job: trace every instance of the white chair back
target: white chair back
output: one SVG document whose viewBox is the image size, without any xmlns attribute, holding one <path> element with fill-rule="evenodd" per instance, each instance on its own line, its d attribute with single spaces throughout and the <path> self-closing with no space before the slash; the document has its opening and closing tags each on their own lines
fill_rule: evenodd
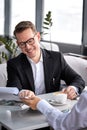
<svg viewBox="0 0 87 130">
<path fill-rule="evenodd" d="M 59 49 L 58 45 L 54 43 L 44 42 L 40 42 L 41 49 L 42 48 L 49 50 L 55 51 L 59 51 Z"/>
<path fill-rule="evenodd" d="M 2 63 L 4 64 L 0 64 L 0 87 L 6 87 L 7 77 L 7 63 Z"/>
</svg>

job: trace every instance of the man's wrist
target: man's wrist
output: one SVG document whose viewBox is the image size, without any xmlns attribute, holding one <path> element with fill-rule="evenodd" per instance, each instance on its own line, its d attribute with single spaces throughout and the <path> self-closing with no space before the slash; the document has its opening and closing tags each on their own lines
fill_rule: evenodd
<svg viewBox="0 0 87 130">
<path fill-rule="evenodd" d="M 78 90 L 78 88 L 74 86 L 70 86 L 73 88 L 74 88 L 75 91 L 77 95 L 79 95 Z"/>
</svg>

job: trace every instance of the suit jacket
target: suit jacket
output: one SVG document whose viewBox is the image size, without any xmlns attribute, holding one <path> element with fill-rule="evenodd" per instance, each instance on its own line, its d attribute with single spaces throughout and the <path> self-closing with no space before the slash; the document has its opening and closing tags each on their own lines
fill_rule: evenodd
<svg viewBox="0 0 87 130">
<path fill-rule="evenodd" d="M 49 92 L 59 91 L 60 89 L 60 81 L 63 80 L 65 81 L 67 85 L 72 85 L 77 87 L 79 91 L 79 93 L 81 93 L 85 85 L 83 80 L 80 75 L 79 75 L 72 69 L 70 67 L 66 62 L 63 56 L 60 52 L 56 52 L 45 50 L 43 48 L 42 52 L 43 58 L 44 74 L 45 80 L 45 86 L 47 94 Z M 20 55 L 14 58 L 9 60 L 7 63 L 7 70 L 8 76 L 7 87 L 15 87 L 19 88 L 19 90 L 23 89 L 27 89 L 31 90 L 35 92 L 34 82 L 32 69 L 30 64 L 25 54 L 21 53 Z"/>
</svg>

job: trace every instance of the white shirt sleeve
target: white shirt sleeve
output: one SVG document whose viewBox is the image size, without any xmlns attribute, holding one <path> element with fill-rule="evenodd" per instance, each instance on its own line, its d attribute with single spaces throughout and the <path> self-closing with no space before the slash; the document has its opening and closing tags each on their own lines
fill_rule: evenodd
<svg viewBox="0 0 87 130">
<path fill-rule="evenodd" d="M 55 129 L 53 130 L 79 130 L 79 129 L 87 127 L 87 92 L 83 92 L 81 95 L 79 100 L 76 105 L 72 108 L 71 112 L 65 113 L 62 112 L 52 106 L 47 102 L 45 100 L 41 100 L 37 105 L 37 109 L 46 116 L 47 119 L 50 126 L 51 126 Z"/>
</svg>

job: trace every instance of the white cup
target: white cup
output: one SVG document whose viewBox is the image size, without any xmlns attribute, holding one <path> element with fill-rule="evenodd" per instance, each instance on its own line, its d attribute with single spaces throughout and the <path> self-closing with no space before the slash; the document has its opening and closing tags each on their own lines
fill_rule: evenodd
<svg viewBox="0 0 87 130">
<path fill-rule="evenodd" d="M 63 93 L 56 93 L 55 91 L 54 96 L 54 98 L 56 102 L 61 104 L 65 104 L 67 100 L 67 94 Z"/>
</svg>

